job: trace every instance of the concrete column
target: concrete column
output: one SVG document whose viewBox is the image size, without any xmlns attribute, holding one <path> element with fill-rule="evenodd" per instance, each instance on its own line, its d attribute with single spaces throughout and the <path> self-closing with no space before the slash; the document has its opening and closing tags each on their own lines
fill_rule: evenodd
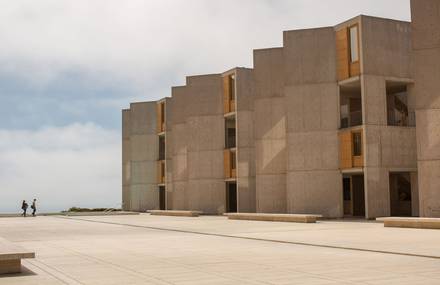
<svg viewBox="0 0 440 285">
<path fill-rule="evenodd" d="M 413 92 L 416 94 L 416 115 L 418 172 L 420 212 L 420 215 L 426 217 L 440 217 L 440 86 L 439 82 L 440 74 L 440 1 L 436 0 L 411 0 L 412 21 L 413 57 L 414 77 L 415 83 Z"/>
</svg>

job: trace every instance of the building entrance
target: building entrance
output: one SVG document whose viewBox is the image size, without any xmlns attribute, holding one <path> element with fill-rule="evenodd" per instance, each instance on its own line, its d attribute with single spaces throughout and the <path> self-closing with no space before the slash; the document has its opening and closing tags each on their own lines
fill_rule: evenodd
<svg viewBox="0 0 440 285">
<path fill-rule="evenodd" d="M 237 187 L 236 182 L 226 182 L 226 208 L 227 212 L 234 213 L 232 212 L 237 212 Z"/>
<path fill-rule="evenodd" d="M 343 177 L 343 194 L 344 206 L 344 216 L 353 217 L 365 217 L 365 204 L 364 181 L 364 175 L 347 175 Z"/>
</svg>

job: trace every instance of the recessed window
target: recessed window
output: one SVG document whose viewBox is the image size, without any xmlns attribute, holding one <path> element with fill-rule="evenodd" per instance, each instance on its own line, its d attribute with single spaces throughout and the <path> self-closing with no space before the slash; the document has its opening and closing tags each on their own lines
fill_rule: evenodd
<svg viewBox="0 0 440 285">
<path fill-rule="evenodd" d="M 387 82 L 387 86 L 386 90 L 387 94 L 387 117 L 388 125 L 393 126 L 411 126 L 410 118 L 408 108 L 408 99 L 407 86 L 405 85 L 389 82 Z"/>
<path fill-rule="evenodd" d="M 350 59 L 352 63 L 359 61 L 359 51 L 358 42 L 359 44 L 358 37 L 358 26 L 356 25 L 349 28 L 349 32 L 350 48 Z"/>
<path fill-rule="evenodd" d="M 361 132 L 356 132 L 352 133 L 353 153 L 353 156 L 361 156 L 362 154 L 362 136 Z"/>
<path fill-rule="evenodd" d="M 229 86 L 229 90 L 230 88 L 229 93 L 230 97 L 229 100 L 235 100 L 235 76 L 233 73 L 231 76 L 230 74 Z"/>
</svg>

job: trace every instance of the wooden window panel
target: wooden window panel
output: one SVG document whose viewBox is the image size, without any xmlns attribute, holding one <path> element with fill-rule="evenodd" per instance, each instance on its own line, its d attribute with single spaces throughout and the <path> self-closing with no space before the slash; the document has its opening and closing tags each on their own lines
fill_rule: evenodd
<svg viewBox="0 0 440 285">
<path fill-rule="evenodd" d="M 228 150 L 224 150 L 224 168 L 225 178 L 231 178 L 231 155 L 230 150 L 226 149 Z"/>
<path fill-rule="evenodd" d="M 224 113 L 229 113 L 230 111 L 230 80 L 229 76 L 224 76 L 223 79 L 223 91 Z"/>
<path fill-rule="evenodd" d="M 352 135 L 350 131 L 346 131 L 348 132 L 343 132 L 339 133 L 340 149 L 340 168 L 343 169 L 348 169 L 353 167 L 352 160 Z"/>
<path fill-rule="evenodd" d="M 336 39 L 337 61 L 337 66 L 338 80 L 340 81 L 346 79 L 350 77 L 349 62 L 349 55 L 348 36 L 348 32 L 346 28 L 345 28 L 336 32 Z"/>
</svg>

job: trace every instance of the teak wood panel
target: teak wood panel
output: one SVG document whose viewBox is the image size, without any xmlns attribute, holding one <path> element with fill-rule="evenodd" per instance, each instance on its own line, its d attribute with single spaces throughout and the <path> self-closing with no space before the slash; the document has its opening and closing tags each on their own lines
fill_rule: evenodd
<svg viewBox="0 0 440 285">
<path fill-rule="evenodd" d="M 165 183 L 165 161 L 158 161 L 157 166 L 157 180 L 159 184 L 161 184 Z"/>
<path fill-rule="evenodd" d="M 340 148 L 340 168 L 343 169 L 348 169 L 353 167 L 352 158 L 352 135 L 351 131 L 346 131 L 348 132 L 343 132 L 339 134 Z"/>
<path fill-rule="evenodd" d="M 358 60 L 354 62 L 350 62 L 349 68 L 350 66 L 349 75 L 351 77 L 360 75 L 360 57 L 361 59 L 360 50 L 360 42 L 359 25 L 357 24 L 354 25 L 349 27 L 348 30 L 348 31 L 352 28 L 356 28 L 357 32 L 357 48 Z"/>
<path fill-rule="evenodd" d="M 362 167 L 364 166 L 364 162 L 363 155 L 364 151 L 363 146 L 364 146 L 363 139 L 362 131 L 354 131 L 356 132 L 352 132 L 352 134 L 355 133 L 359 133 L 361 138 L 361 155 L 359 156 L 354 156 L 352 157 L 352 161 L 353 167 Z"/>
<path fill-rule="evenodd" d="M 231 153 L 229 149 L 225 149 L 227 150 L 224 150 L 224 168 L 225 178 L 231 178 L 232 175 L 231 170 Z"/>
<path fill-rule="evenodd" d="M 156 114 L 157 114 L 156 120 L 157 124 L 157 133 L 160 133 L 164 131 L 165 130 L 164 119 L 164 115 L 165 103 L 163 102 L 161 102 L 157 104 L 157 110 Z"/>
<path fill-rule="evenodd" d="M 231 111 L 230 100 L 230 77 L 228 76 L 224 76 L 223 79 L 223 98 L 224 112 L 225 114 L 230 112 Z"/>
<path fill-rule="evenodd" d="M 345 28 L 336 32 L 336 40 L 337 60 L 337 64 L 338 80 L 340 81 L 346 79 L 350 77 L 349 57 L 349 53 L 348 30 Z"/>
</svg>

